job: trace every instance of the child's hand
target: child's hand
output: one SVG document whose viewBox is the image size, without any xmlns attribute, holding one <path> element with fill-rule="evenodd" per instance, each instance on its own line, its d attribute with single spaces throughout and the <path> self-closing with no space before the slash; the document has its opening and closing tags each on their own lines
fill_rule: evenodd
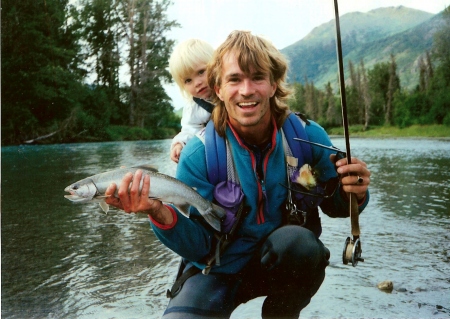
<svg viewBox="0 0 450 319">
<path fill-rule="evenodd" d="M 184 146 L 180 143 L 177 143 L 171 150 L 170 154 L 171 160 L 172 160 L 176 163 L 180 162 L 179 161 L 180 154 L 183 147 Z"/>
</svg>

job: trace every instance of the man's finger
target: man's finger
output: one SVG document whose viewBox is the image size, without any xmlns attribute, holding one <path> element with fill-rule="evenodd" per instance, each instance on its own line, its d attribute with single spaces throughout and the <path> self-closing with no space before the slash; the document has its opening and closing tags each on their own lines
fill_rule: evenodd
<svg viewBox="0 0 450 319">
<path fill-rule="evenodd" d="M 131 173 L 127 173 L 122 179 L 119 189 L 118 194 L 121 201 L 124 209 L 126 210 L 128 208 L 130 201 L 129 195 L 129 191 L 130 183 L 132 182 L 133 178 L 133 174 Z"/>
<path fill-rule="evenodd" d="M 132 199 L 137 199 L 138 196 L 139 198 L 139 188 L 141 183 L 143 172 L 142 170 L 137 170 L 135 173 L 130 189 L 130 195 L 134 198 Z"/>
<path fill-rule="evenodd" d="M 149 196 L 150 188 L 150 176 L 147 174 L 145 174 L 143 178 L 143 187 L 142 185 L 141 195 L 142 199 L 146 200 Z"/>
<path fill-rule="evenodd" d="M 109 196 L 113 195 L 117 187 L 118 186 L 114 183 L 111 183 L 108 187 L 105 192 L 105 196 Z"/>
</svg>

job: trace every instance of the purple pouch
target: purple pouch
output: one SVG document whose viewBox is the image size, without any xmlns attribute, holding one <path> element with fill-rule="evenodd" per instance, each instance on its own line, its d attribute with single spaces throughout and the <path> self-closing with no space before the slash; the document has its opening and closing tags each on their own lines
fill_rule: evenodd
<svg viewBox="0 0 450 319">
<path fill-rule="evenodd" d="M 237 221 L 236 214 L 243 199 L 244 195 L 240 186 L 240 185 L 235 183 L 231 181 L 223 181 L 218 183 L 215 187 L 214 192 L 214 197 L 220 206 L 224 207 L 226 214 L 221 224 L 222 228 L 222 233 L 228 233 L 231 229 L 235 222 Z"/>
</svg>

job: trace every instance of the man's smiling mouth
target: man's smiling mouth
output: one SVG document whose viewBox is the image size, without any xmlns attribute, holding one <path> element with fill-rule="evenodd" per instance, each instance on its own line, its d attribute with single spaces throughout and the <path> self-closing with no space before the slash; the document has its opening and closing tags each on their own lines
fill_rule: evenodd
<svg viewBox="0 0 450 319">
<path fill-rule="evenodd" d="M 257 102 L 240 102 L 242 103 L 238 103 L 238 106 L 241 108 L 250 108 L 255 106 L 259 103 Z"/>
</svg>

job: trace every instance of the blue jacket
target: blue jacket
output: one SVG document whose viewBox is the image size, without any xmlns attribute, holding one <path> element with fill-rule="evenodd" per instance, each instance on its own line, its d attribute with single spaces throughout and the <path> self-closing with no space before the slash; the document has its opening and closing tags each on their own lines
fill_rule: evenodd
<svg viewBox="0 0 450 319">
<path fill-rule="evenodd" d="M 270 233 L 282 225 L 283 219 L 283 209 L 287 195 L 287 189 L 279 184 L 287 185 L 286 165 L 281 132 L 275 128 L 272 137 L 271 147 L 263 161 L 264 180 L 260 181 L 256 173 L 256 158 L 228 125 L 226 135 L 232 148 L 234 163 L 240 179 L 241 186 L 245 195 L 245 205 L 250 207 L 250 211 L 245 217 L 237 232 L 235 241 L 230 244 L 220 259 L 220 266 L 213 266 L 211 273 L 236 273 L 245 266 L 261 243 Z M 181 256 L 193 262 L 200 268 L 205 268 L 201 260 L 215 248 L 214 231 L 202 221 L 199 213 L 192 206 L 190 212 L 191 218 L 187 218 L 171 206 L 175 218 L 172 225 L 160 225 L 152 220 L 152 227 L 156 235 L 162 243 Z M 177 179 L 195 188 L 204 198 L 212 201 L 214 185 L 210 184 L 207 177 L 204 143 L 196 136 L 183 148 L 177 170 Z M 313 162 L 311 166 L 319 172 L 319 181 L 325 181 L 336 176 L 335 168 L 329 159 L 330 151 L 319 147 L 312 147 Z M 332 217 L 347 217 L 349 213 L 348 202 L 342 198 L 340 192 L 336 191 L 333 198 L 322 203 L 320 208 L 328 215 Z M 310 141 L 326 145 L 331 145 L 331 141 L 323 128 L 311 120 L 311 124 L 306 126 L 306 132 Z M 368 203 L 367 195 L 364 203 L 360 205 L 360 213 Z"/>
</svg>

